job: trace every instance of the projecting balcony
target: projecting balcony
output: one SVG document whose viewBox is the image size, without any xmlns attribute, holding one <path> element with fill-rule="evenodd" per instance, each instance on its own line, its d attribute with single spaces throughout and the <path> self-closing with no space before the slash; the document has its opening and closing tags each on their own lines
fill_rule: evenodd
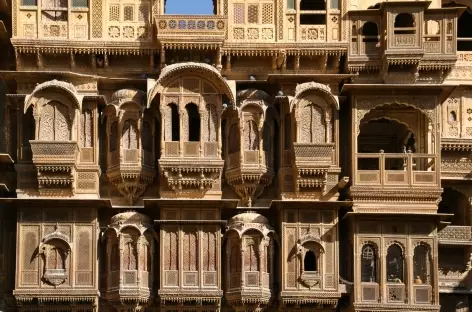
<svg viewBox="0 0 472 312">
<path fill-rule="evenodd" d="M 381 200 L 383 201 L 387 198 L 417 201 L 435 203 L 441 195 L 440 180 L 440 174 L 439 169 L 436 165 L 438 162 L 438 157 L 433 154 L 399 153 L 359 153 L 355 155 L 353 184 L 351 188 L 351 195 L 354 200 Z M 428 213 L 434 213 L 437 209 L 436 203 L 427 210 Z"/>
<path fill-rule="evenodd" d="M 165 43 L 167 41 L 175 43 L 185 43 L 190 46 L 197 45 L 205 45 L 209 46 L 222 43 L 225 38 L 227 26 L 227 17 L 223 16 L 207 15 L 160 15 L 155 18 L 157 26 L 157 36 L 158 40 Z"/>
<path fill-rule="evenodd" d="M 472 245 L 472 241 L 471 228 L 470 226 L 449 225 L 439 231 L 438 234 L 439 243 L 446 245 Z"/>
<path fill-rule="evenodd" d="M 354 185 L 359 186 L 378 186 L 383 188 L 394 187 L 423 187 L 428 188 L 435 187 L 439 187 L 439 176 L 435 165 L 438 158 L 434 154 L 394 153 L 358 153 L 356 156 L 356 173 Z"/>
<path fill-rule="evenodd" d="M 61 193 L 65 191 L 74 193 L 75 174 L 77 158 L 79 150 L 77 142 L 69 141 L 45 141 L 31 140 L 30 143 L 33 157 L 32 158 L 33 164 L 36 166 L 39 189 L 40 193 L 50 192 L 51 193 L 55 193 L 60 190 Z"/>
</svg>

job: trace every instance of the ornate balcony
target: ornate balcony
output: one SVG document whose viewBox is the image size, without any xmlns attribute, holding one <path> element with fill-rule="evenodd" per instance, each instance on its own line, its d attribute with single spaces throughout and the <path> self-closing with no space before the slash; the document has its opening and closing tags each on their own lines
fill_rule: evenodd
<svg viewBox="0 0 472 312">
<path fill-rule="evenodd" d="M 438 237 L 440 245 L 441 244 L 456 245 L 472 245 L 471 227 L 469 226 L 448 225 L 444 228 L 438 232 Z"/>
<path fill-rule="evenodd" d="M 330 171 L 331 166 L 335 164 L 335 143 L 293 143 L 293 153 L 294 159 L 293 174 L 296 179 L 295 183 L 297 192 L 302 192 L 307 189 L 313 188 L 317 189 L 321 189 L 324 194 L 328 190 L 328 174 Z"/>
<path fill-rule="evenodd" d="M 355 173 L 351 193 L 354 200 L 370 200 L 376 198 L 376 196 L 386 196 L 394 198 L 402 198 L 406 200 L 434 203 L 441 197 L 440 180 L 440 174 L 439 169 L 436 165 L 438 162 L 438 157 L 433 154 L 399 153 L 357 153 L 355 157 Z M 433 210 L 427 212 L 433 212 Z"/>
<path fill-rule="evenodd" d="M 44 195 L 54 193 L 74 193 L 75 185 L 75 179 L 76 163 L 79 149 L 78 148 L 77 142 L 67 141 L 37 141 L 31 140 L 30 143 L 33 156 L 32 160 L 37 170 L 38 183 L 40 195 Z"/>
<path fill-rule="evenodd" d="M 183 15 L 161 15 L 156 16 L 157 38 L 163 43 L 169 42 L 176 43 L 185 43 L 189 46 L 195 46 L 196 44 L 200 44 L 209 46 L 222 43 L 225 38 L 227 27 L 227 19 L 225 16 Z"/>
</svg>

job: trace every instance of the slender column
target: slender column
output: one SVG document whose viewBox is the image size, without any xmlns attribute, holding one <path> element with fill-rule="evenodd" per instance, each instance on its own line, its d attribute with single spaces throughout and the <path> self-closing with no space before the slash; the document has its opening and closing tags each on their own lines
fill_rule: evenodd
<svg viewBox="0 0 472 312">
<path fill-rule="evenodd" d="M 218 115 L 217 122 L 217 131 L 216 135 L 218 144 L 217 158 L 221 158 L 222 152 L 222 141 L 226 138 L 222 138 L 221 136 L 222 130 L 221 115 L 221 111 L 219 110 L 217 110 L 217 117 Z M 221 98 L 220 96 L 220 100 L 221 102 Z M 225 132 L 226 134 L 226 131 Z"/>
<path fill-rule="evenodd" d="M 179 121 L 180 125 L 179 130 L 179 138 L 180 136 L 179 145 L 179 154 L 181 158 L 183 156 L 183 152 L 184 140 L 188 140 L 188 139 L 183 137 L 183 127 L 185 126 L 187 126 L 183 124 L 183 117 L 185 113 L 183 109 L 182 111 L 180 108 L 180 103 L 179 106 Z"/>
<path fill-rule="evenodd" d="M 295 71 L 298 71 L 300 67 L 300 55 L 297 53 L 295 56 Z"/>
<path fill-rule="evenodd" d="M 243 237 L 240 241 L 241 255 L 241 277 L 240 275 L 241 281 L 241 288 L 245 287 L 245 270 L 244 261 L 246 249 L 246 244 L 244 239 Z"/>
<path fill-rule="evenodd" d="M 208 114 L 208 118 L 210 118 L 209 114 L 211 113 L 207 111 L 206 111 L 205 104 L 203 105 L 203 109 L 199 109 L 200 121 L 200 132 L 199 153 L 199 157 L 203 157 L 204 153 L 204 140 L 203 136 L 204 130 L 203 132 L 204 126 L 203 127 L 204 122 L 204 118 L 203 118 L 206 112 L 207 114 Z"/>
<path fill-rule="evenodd" d="M 6 98 L 7 89 L 5 83 L 2 81 L 0 81 L 0 153 L 7 153 L 7 129 L 5 120 L 6 112 L 7 96 Z"/>
<path fill-rule="evenodd" d="M 171 121 L 167 118 L 165 109 L 162 107 L 160 107 L 160 111 L 161 115 L 163 118 L 161 118 L 161 125 L 160 123 L 161 131 L 161 136 L 160 140 L 161 144 L 160 149 L 161 153 L 161 157 L 164 157 L 165 155 L 165 139 L 167 127 L 167 123 Z"/>
<path fill-rule="evenodd" d="M 226 67 L 225 69 L 228 71 L 231 71 L 231 56 L 232 55 L 228 54 L 226 60 L 226 64 L 225 68 Z"/>
<path fill-rule="evenodd" d="M 164 46 L 161 47 L 160 58 L 160 67 L 161 69 L 165 67 L 165 54 L 166 52 Z"/>
<path fill-rule="evenodd" d="M 216 64 L 216 69 L 217 67 L 218 71 L 221 71 L 222 69 L 222 58 L 223 54 L 220 47 L 218 47 L 217 51 Z"/>
<path fill-rule="evenodd" d="M 259 248 L 259 265 L 258 269 L 259 273 L 259 287 L 262 287 L 263 285 L 263 275 L 266 270 L 265 266 L 267 262 L 265 257 L 269 256 L 265 254 L 265 239 L 262 239 L 259 243 L 258 250 Z"/>
</svg>

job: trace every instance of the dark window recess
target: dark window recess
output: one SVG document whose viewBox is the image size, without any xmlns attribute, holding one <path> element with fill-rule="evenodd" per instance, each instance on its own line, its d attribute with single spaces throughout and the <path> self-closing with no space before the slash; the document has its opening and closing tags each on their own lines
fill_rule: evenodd
<svg viewBox="0 0 472 312">
<path fill-rule="evenodd" d="M 170 104 L 171 110 L 171 117 L 172 137 L 172 141 L 179 141 L 180 139 L 180 123 L 178 110 L 176 105 L 174 104 Z"/>
<path fill-rule="evenodd" d="M 188 116 L 189 141 L 200 141 L 200 116 L 198 111 L 198 107 L 195 104 L 191 103 L 186 106 L 186 108 Z"/>
<path fill-rule="evenodd" d="M 300 24 L 303 25 L 325 25 L 326 23 L 326 15 L 324 14 L 301 14 L 300 17 Z"/>
<path fill-rule="evenodd" d="M 414 18 L 411 14 L 407 13 L 402 13 L 398 14 L 395 20 L 394 27 L 394 34 L 415 34 L 415 23 Z"/>
<path fill-rule="evenodd" d="M 307 10 L 305 11 L 312 10 L 326 10 L 326 4 L 324 0 L 302 0 L 300 3 L 300 10 L 302 11 Z"/>
<path fill-rule="evenodd" d="M 316 256 L 314 252 L 310 250 L 308 250 L 305 255 L 304 262 L 304 271 L 309 271 L 316 272 L 317 270 L 317 261 Z"/>
<path fill-rule="evenodd" d="M 460 17 L 458 21 L 458 33 L 457 38 L 458 36 L 457 49 L 459 51 L 472 51 L 472 9 L 467 9 Z"/>
<path fill-rule="evenodd" d="M 367 22 L 363 25 L 362 30 L 362 34 L 364 37 L 363 41 L 366 42 L 378 42 L 378 28 L 376 23 L 372 22 Z"/>
</svg>

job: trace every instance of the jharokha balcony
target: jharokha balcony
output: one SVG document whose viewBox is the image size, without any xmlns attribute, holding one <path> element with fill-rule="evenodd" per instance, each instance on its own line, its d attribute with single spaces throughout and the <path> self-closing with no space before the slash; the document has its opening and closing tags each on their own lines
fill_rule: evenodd
<svg viewBox="0 0 472 312">
<path fill-rule="evenodd" d="M 435 201 L 440 195 L 440 173 L 437 166 L 438 160 L 438 156 L 433 154 L 413 153 L 385 153 L 381 151 L 380 153 L 357 153 L 354 162 L 355 173 L 353 182 L 353 186 L 351 190 L 353 198 L 360 201 L 372 199 L 377 195 L 386 194 L 393 197 L 413 200 L 421 202 Z"/>
</svg>

